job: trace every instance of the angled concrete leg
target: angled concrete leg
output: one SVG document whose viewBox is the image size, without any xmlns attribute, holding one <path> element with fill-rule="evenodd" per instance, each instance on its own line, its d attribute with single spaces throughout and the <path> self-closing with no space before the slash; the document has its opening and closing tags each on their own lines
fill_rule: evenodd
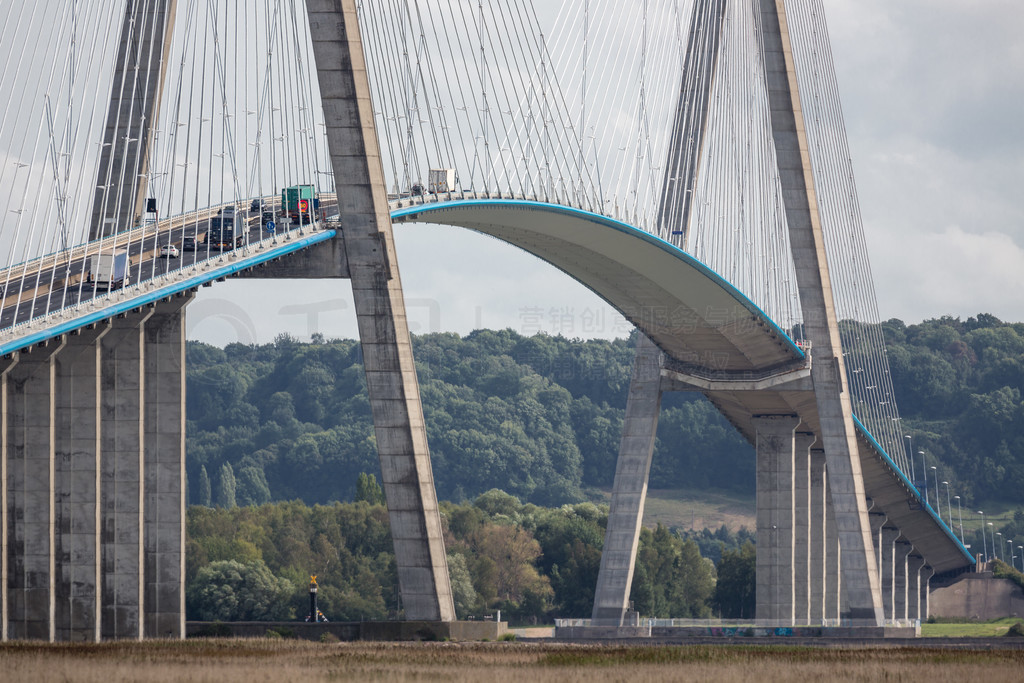
<svg viewBox="0 0 1024 683">
<path fill-rule="evenodd" d="M 145 322 L 154 313 L 152 308 L 143 313 L 132 313 L 113 321 L 111 329 L 102 339 L 101 460 L 101 634 L 104 639 L 140 639 L 144 636 L 142 615 L 144 570 L 143 561 L 143 499 L 145 416 Z"/>
<path fill-rule="evenodd" d="M 882 588 L 882 600 L 884 612 L 886 619 L 894 619 L 895 607 L 895 584 L 896 562 L 895 557 L 896 541 L 900 534 L 899 529 L 885 527 L 881 530 L 880 543 L 880 556 L 882 560 L 882 569 L 880 573 Z"/>
<path fill-rule="evenodd" d="M 615 476 L 607 528 L 599 572 L 592 618 L 593 625 L 621 626 L 628 605 L 653 449 L 660 409 L 661 394 L 660 385 L 661 353 L 643 333 L 638 333 L 635 359 Z"/>
<path fill-rule="evenodd" d="M 455 614 L 423 416 L 389 212 L 355 0 L 307 0 L 308 17 L 324 110 L 326 131 L 339 199 L 339 214 L 363 352 L 366 377 L 396 557 L 398 578 L 406 619 L 452 621 Z"/>
<path fill-rule="evenodd" d="M 22 353 L 18 363 L 8 373 L 8 440 L 8 503 L 9 565 L 8 572 L 9 608 L 9 634 L 12 639 L 36 639 L 53 641 L 56 635 L 55 534 L 55 398 L 56 359 L 66 343 L 62 338 L 29 353 Z"/>
<path fill-rule="evenodd" d="M 812 448 L 809 452 L 810 468 L 810 510 L 809 533 L 809 600 L 810 624 L 820 624 L 827 614 L 825 590 L 826 582 L 826 559 L 827 555 L 826 538 L 826 514 L 825 505 L 826 491 L 824 450 Z"/>
<path fill-rule="evenodd" d="M 756 619 L 760 622 L 769 622 L 775 625 L 793 625 L 794 618 L 794 432 L 800 420 L 793 415 L 757 416 L 753 419 L 756 430 L 756 502 L 757 512 L 756 605 Z"/>
<path fill-rule="evenodd" d="M 57 358 L 57 406 L 56 485 L 57 499 L 56 513 L 58 566 L 56 615 L 58 640 L 96 642 L 100 640 L 100 532 L 99 515 L 101 439 L 101 340 L 110 328 L 109 320 L 68 337 L 66 348 Z"/>
<path fill-rule="evenodd" d="M 909 583 L 908 576 L 908 558 L 914 547 L 902 536 L 896 543 L 894 554 L 895 571 L 894 576 L 894 619 L 905 620 L 909 619 L 908 604 L 908 587 Z"/>
<path fill-rule="evenodd" d="M 145 364 L 146 370 L 144 493 L 144 635 L 149 638 L 184 638 L 184 629 L 185 455 L 185 307 L 195 295 L 189 294 L 158 303 L 154 313 L 145 326 Z"/>
<path fill-rule="evenodd" d="M 811 570 L 811 530 L 810 447 L 816 441 L 813 433 L 798 432 L 795 437 L 794 457 L 794 611 L 796 624 L 810 624 L 811 614 L 810 596 Z"/>
</svg>

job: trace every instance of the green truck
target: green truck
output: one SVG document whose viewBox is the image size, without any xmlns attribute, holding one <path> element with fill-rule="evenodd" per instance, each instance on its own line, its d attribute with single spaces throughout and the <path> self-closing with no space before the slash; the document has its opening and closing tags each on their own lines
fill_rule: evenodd
<svg viewBox="0 0 1024 683">
<path fill-rule="evenodd" d="M 293 224 L 310 224 L 318 216 L 320 204 L 314 185 L 297 185 L 282 189 L 281 198 L 282 213 L 291 219 Z"/>
</svg>

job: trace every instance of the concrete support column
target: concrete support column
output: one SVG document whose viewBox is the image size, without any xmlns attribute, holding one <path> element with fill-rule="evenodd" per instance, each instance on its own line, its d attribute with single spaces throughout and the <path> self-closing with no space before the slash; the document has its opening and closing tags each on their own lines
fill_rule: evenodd
<svg viewBox="0 0 1024 683">
<path fill-rule="evenodd" d="M 592 619 L 594 625 L 621 626 L 628 604 L 640 531 L 661 401 L 661 352 L 644 334 L 638 333 L 635 358 L 616 470 L 604 545 L 598 577 Z"/>
<path fill-rule="evenodd" d="M 363 353 L 366 377 L 395 551 L 398 578 L 406 619 L 454 621 L 455 613 L 418 386 L 391 223 L 355 0 L 307 0 L 308 17 L 333 171 L 339 191 L 339 214 Z"/>
<path fill-rule="evenodd" d="M 826 598 L 825 618 L 838 621 L 846 611 L 847 606 L 841 572 L 842 558 L 842 551 L 836 525 L 831 492 L 828 485 L 828 473 L 826 468 L 826 493 L 825 497 L 826 517 L 825 543 L 826 549 L 825 600 Z"/>
<path fill-rule="evenodd" d="M 800 419 L 794 415 L 774 416 L 757 416 L 753 419 L 756 430 L 756 467 L 757 545 L 756 574 L 756 620 L 790 626 L 794 621 L 794 433 Z"/>
<path fill-rule="evenodd" d="M 811 553 L 811 526 L 810 447 L 816 441 L 813 433 L 799 432 L 795 435 L 794 454 L 794 614 L 796 624 L 810 624 L 811 614 L 810 595 L 811 569 L 810 559 Z"/>
<path fill-rule="evenodd" d="M 58 570 L 57 576 L 56 637 L 62 641 L 98 642 L 100 638 L 100 484 L 101 440 L 101 340 L 111 327 L 108 321 L 69 336 L 65 350 L 57 357 L 56 510 Z"/>
<path fill-rule="evenodd" d="M 145 383 L 144 544 L 144 637 L 184 638 L 185 457 L 185 307 L 195 295 L 190 293 L 158 304 L 154 313 L 145 326 Z"/>
<path fill-rule="evenodd" d="M 101 465 L 101 554 L 102 576 L 101 599 L 101 634 L 104 639 L 141 639 L 144 635 L 142 614 L 144 577 L 143 554 L 143 496 L 145 421 L 145 322 L 154 313 L 152 308 L 142 313 L 132 313 L 112 321 L 111 329 L 102 340 L 101 448 L 103 455 Z"/>
<path fill-rule="evenodd" d="M 900 535 L 899 529 L 888 527 L 883 527 L 880 534 L 880 554 L 882 565 L 880 573 L 882 588 L 882 600 L 885 618 L 893 620 L 895 611 L 895 574 L 896 570 L 895 555 L 896 540 Z"/>
<path fill-rule="evenodd" d="M 930 581 L 935 572 L 931 566 L 925 564 L 921 569 L 919 575 L 919 609 L 920 619 L 925 622 L 930 616 Z"/>
<path fill-rule="evenodd" d="M 909 619 L 908 610 L 908 557 L 913 547 L 906 539 L 901 537 L 895 544 L 894 557 L 894 606 L 893 619 L 904 620 Z"/>
<path fill-rule="evenodd" d="M 9 424 L 8 420 L 9 408 L 9 387 L 8 374 L 19 361 L 19 354 L 15 353 L 5 358 L 0 358 L 0 640 L 7 642 L 9 635 L 8 619 L 9 615 L 8 586 L 8 539 L 9 535 L 8 494 Z"/>
<path fill-rule="evenodd" d="M 826 615 L 826 559 L 827 555 L 826 540 L 826 487 L 825 458 L 823 450 L 812 448 L 809 452 L 810 509 L 809 522 L 809 603 L 810 623 L 819 624 Z"/>
<path fill-rule="evenodd" d="M 908 578 L 907 595 L 907 613 L 909 619 L 922 620 L 921 601 L 921 592 L 920 587 L 922 570 L 925 565 L 925 560 L 921 555 L 912 553 L 907 557 L 907 574 Z"/>
<path fill-rule="evenodd" d="M 19 362 L 8 372 L 8 460 L 7 475 L 8 497 L 8 562 L 9 638 L 55 641 L 55 561 L 55 397 L 56 359 L 66 343 L 62 337 L 20 356 Z"/>
</svg>

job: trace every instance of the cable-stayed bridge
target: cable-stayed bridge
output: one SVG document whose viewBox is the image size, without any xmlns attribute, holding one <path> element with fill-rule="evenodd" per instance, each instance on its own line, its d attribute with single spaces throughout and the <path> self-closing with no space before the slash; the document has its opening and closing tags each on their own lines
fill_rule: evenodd
<svg viewBox="0 0 1024 683">
<path fill-rule="evenodd" d="M 349 279 L 353 290 L 406 619 L 455 619 L 391 223 L 432 222 L 467 227 L 522 248 L 574 277 L 618 309 L 640 332 L 592 623 L 620 627 L 625 620 L 661 393 L 670 390 L 701 391 L 757 447 L 757 617 L 766 624 L 896 624 L 927 616 L 928 581 L 932 574 L 963 570 L 973 559 L 921 492 L 923 478 L 906 452 L 890 381 L 839 102 L 820 0 L 717 0 L 566 3 L 557 11 L 528 2 L 280 0 L 246 3 L 189 0 L 54 1 L 6 9 L 5 33 L 45 37 L 34 51 L 8 47 L 2 81 L 9 97 L 0 120 L 3 270 L 0 327 L 3 494 L 2 629 L 5 638 L 86 639 L 182 636 L 184 627 L 184 315 L 196 289 L 232 277 Z"/>
</svg>

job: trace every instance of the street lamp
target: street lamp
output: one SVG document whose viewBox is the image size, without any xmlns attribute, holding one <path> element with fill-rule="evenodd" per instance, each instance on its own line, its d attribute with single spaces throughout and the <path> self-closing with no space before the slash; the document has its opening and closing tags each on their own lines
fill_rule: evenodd
<svg viewBox="0 0 1024 683">
<path fill-rule="evenodd" d="M 1018 555 L 1021 559 L 1021 571 L 1024 572 L 1024 545 L 1020 545 L 1022 546 L 1018 546 Z"/>
<path fill-rule="evenodd" d="M 982 521 L 983 523 L 981 529 L 983 540 L 983 545 L 985 561 L 988 561 L 987 548 L 987 542 L 985 528 L 985 523 L 984 512 L 979 510 L 978 512 L 982 517 Z"/>
<path fill-rule="evenodd" d="M 1009 548 L 1008 553 L 1011 554 L 1011 558 L 1012 558 L 1013 550 L 1013 540 L 1008 538 L 1007 543 L 1008 543 L 1010 547 Z M 1012 559 L 1011 560 L 1011 567 L 1012 565 Z"/>
<path fill-rule="evenodd" d="M 994 531 L 994 526 L 992 522 L 986 522 L 987 526 L 992 528 L 988 530 L 991 535 L 992 533 L 993 554 L 992 559 L 996 559 L 997 553 L 995 542 Z M 983 534 L 985 531 L 983 527 Z"/>
<path fill-rule="evenodd" d="M 959 495 L 954 497 L 958 502 L 958 516 L 960 532 L 960 536 L 961 544 L 965 543 L 964 542 L 964 536 L 962 524 L 962 517 L 961 500 Z"/>
<path fill-rule="evenodd" d="M 931 466 L 930 468 L 933 472 L 935 480 L 935 489 L 936 503 L 935 508 L 941 519 L 940 505 L 939 498 L 939 485 L 937 475 L 937 466 Z"/>
<path fill-rule="evenodd" d="M 995 535 L 1000 537 L 999 540 L 998 550 L 993 554 L 995 555 L 997 554 L 1000 560 L 1004 559 L 1001 548 L 1002 536 L 1001 532 L 995 532 Z M 993 543 L 995 547 L 995 539 L 993 536 Z"/>
<path fill-rule="evenodd" d="M 953 524 L 952 517 L 950 497 L 950 492 L 948 480 L 941 483 L 946 487 L 947 495 L 947 509 L 949 521 L 949 528 L 952 529 Z"/>
<path fill-rule="evenodd" d="M 927 473 L 925 456 L 925 452 L 921 449 L 918 453 L 922 456 L 922 467 L 925 498 L 926 505 L 928 502 L 928 495 L 927 488 L 928 490 L 927 479 Z"/>
<path fill-rule="evenodd" d="M 905 435 L 905 439 L 907 440 L 907 451 L 909 452 L 909 456 L 911 467 L 911 477 L 912 481 L 917 479 L 916 478 L 914 462 L 914 454 L 912 446 L 912 435 Z"/>
</svg>

